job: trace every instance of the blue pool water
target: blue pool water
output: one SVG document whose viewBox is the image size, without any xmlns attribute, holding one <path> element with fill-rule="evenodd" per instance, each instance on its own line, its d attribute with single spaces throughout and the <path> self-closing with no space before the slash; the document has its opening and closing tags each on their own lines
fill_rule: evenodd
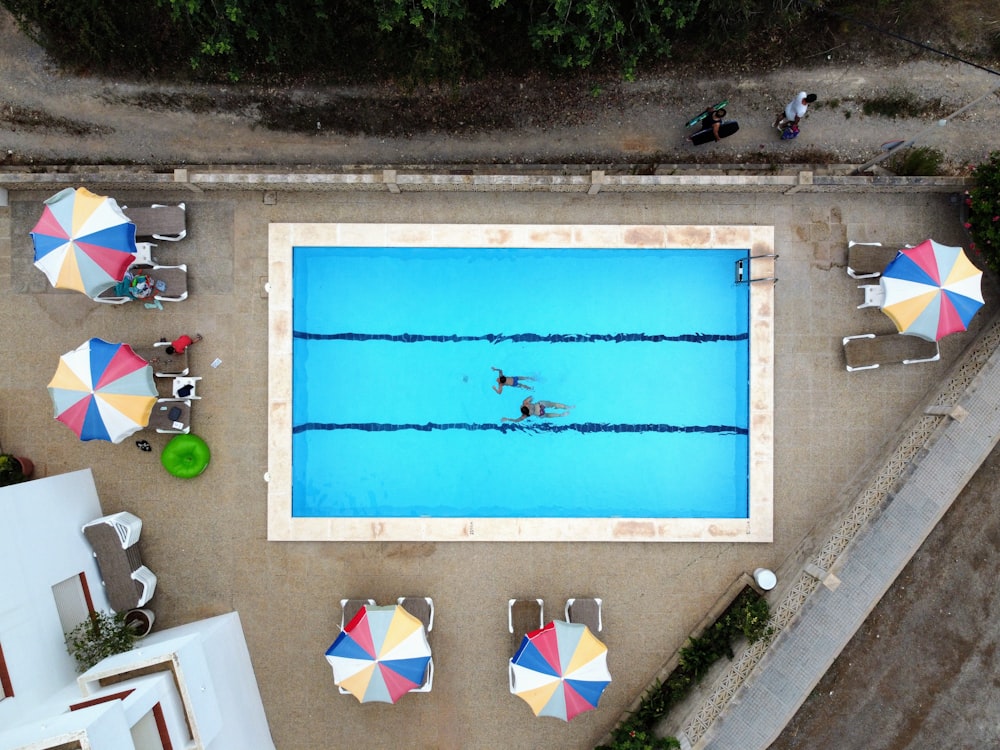
<svg viewBox="0 0 1000 750">
<path fill-rule="evenodd" d="M 734 283 L 734 262 L 749 255 L 746 250 L 409 249 L 295 247 L 293 261 L 293 515 L 304 517 L 412 517 L 745 518 L 748 512 L 748 285 Z M 521 401 L 527 396 L 574 406 L 569 417 L 501 423 L 501 416 L 518 417 Z M 535 378 L 533 391 L 507 387 L 495 394 L 493 365 L 508 374 Z"/>
</svg>

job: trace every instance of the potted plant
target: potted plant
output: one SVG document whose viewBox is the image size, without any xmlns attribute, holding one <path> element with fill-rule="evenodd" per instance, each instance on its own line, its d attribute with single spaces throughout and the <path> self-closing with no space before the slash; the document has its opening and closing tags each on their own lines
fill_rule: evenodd
<svg viewBox="0 0 1000 750">
<path fill-rule="evenodd" d="M 12 454 L 0 453 L 0 486 L 7 486 L 25 481 L 30 477 L 33 472 L 34 467 L 33 462 L 29 459 L 21 457 L 16 457 Z"/>
<path fill-rule="evenodd" d="M 125 622 L 135 631 L 137 639 L 143 637 L 149 634 L 155 620 L 155 614 L 151 609 L 145 608 L 135 608 L 128 610 L 125 614 Z"/>
<path fill-rule="evenodd" d="M 75 658 L 79 672 L 84 672 L 106 657 L 131 650 L 138 636 L 134 627 L 127 623 L 125 614 L 100 611 L 91 613 L 90 617 L 73 628 L 65 637 L 68 652 Z"/>
</svg>

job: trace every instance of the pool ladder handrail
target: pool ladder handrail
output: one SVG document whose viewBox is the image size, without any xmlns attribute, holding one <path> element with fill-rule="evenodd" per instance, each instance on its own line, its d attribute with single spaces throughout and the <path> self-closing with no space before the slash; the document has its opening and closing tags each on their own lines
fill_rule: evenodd
<svg viewBox="0 0 1000 750">
<path fill-rule="evenodd" d="M 768 281 L 776 283 L 779 279 L 774 276 L 755 278 L 746 278 L 747 274 L 747 262 L 759 259 L 771 259 L 775 260 L 780 256 L 777 254 L 761 254 L 763 255 L 750 256 L 746 258 L 735 261 L 735 279 L 736 283 L 754 283 Z"/>
</svg>

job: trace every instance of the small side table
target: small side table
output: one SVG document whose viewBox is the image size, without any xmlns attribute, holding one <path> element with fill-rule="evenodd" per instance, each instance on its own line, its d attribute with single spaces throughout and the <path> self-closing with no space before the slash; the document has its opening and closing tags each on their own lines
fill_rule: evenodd
<svg viewBox="0 0 1000 750">
<path fill-rule="evenodd" d="M 202 398 L 196 394 L 197 383 L 202 379 L 201 376 L 179 376 L 173 378 L 172 393 L 175 398 L 196 399 Z M 190 390 L 185 393 L 179 392 L 186 386 L 190 386 Z"/>
</svg>

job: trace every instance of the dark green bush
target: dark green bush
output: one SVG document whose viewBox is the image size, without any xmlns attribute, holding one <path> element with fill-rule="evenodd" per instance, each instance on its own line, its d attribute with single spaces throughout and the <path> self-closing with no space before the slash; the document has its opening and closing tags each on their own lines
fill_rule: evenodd
<svg viewBox="0 0 1000 750">
<path fill-rule="evenodd" d="M 862 112 L 868 116 L 876 115 L 894 119 L 898 117 L 918 117 L 936 113 L 942 110 L 942 103 L 940 99 L 930 101 L 921 99 L 911 92 L 903 90 L 895 90 L 862 102 Z"/>
<path fill-rule="evenodd" d="M 768 622 L 770 615 L 767 601 L 751 588 L 745 588 L 733 601 L 713 624 L 698 638 L 688 638 L 688 644 L 680 650 L 679 663 L 663 683 L 657 681 L 645 694 L 636 712 L 613 731 L 613 745 L 603 747 L 607 750 L 627 750 L 643 748 L 680 747 L 672 744 L 665 745 L 649 744 L 656 741 L 650 730 L 675 705 L 681 702 L 709 670 L 714 663 L 724 656 L 733 658 L 732 642 L 741 635 L 747 638 L 751 643 L 771 635 L 773 631 Z M 666 738 L 673 743 L 675 738 Z"/>
<path fill-rule="evenodd" d="M 395 79 L 412 82 L 455 81 L 485 74 L 545 69 L 616 69 L 630 79 L 639 66 L 667 58 L 678 36 L 702 14 L 701 30 L 732 22 L 728 14 L 700 12 L 702 1 L 718 9 L 736 0 L 545 0 L 530 3 L 508 0 L 316 0 L 141 0 L 112 4 L 91 0 L 0 0 L 11 12 L 21 27 L 64 67 L 118 75 L 150 75 L 172 80 L 185 75 L 207 80 L 308 80 L 312 83 Z M 737 0 L 744 15 L 766 0 Z"/>
<path fill-rule="evenodd" d="M 2 4 L 10 11 L 21 29 L 61 65 L 71 69 L 106 74 L 133 75 L 137 73 L 170 75 L 172 70 L 182 69 L 185 45 L 171 22 L 168 14 L 160 9 L 155 0 L 133 0 L 123 3 L 109 3 L 63 0 L 2 0 Z"/>
<path fill-rule="evenodd" d="M 131 650 L 137 637 L 136 632 L 125 620 L 125 613 L 115 613 L 99 611 L 95 612 L 65 635 L 66 650 L 76 659 L 78 672 L 84 672 L 106 657 Z"/>
<path fill-rule="evenodd" d="M 968 211 L 968 219 L 963 226 L 971 233 L 973 240 L 970 248 L 983 262 L 990 269 L 1000 272 L 1000 151 L 993 151 L 987 160 L 976 167 L 972 174 L 976 184 L 966 195 L 965 200 Z"/>
<path fill-rule="evenodd" d="M 731 611 L 732 623 L 736 628 L 750 643 L 754 643 L 763 638 L 772 636 L 773 628 L 769 625 L 770 611 L 766 599 L 757 595 L 751 596 L 744 595 L 737 599 Z"/>
<path fill-rule="evenodd" d="M 635 720 L 631 720 L 622 723 L 612 731 L 612 744 L 600 746 L 597 750 L 675 750 L 681 747 L 679 741 L 672 737 L 660 738 L 655 736 L 650 729 L 641 722 Z"/>
<path fill-rule="evenodd" d="M 539 11 L 529 20 L 528 31 L 533 47 L 550 62 L 563 69 L 583 69 L 607 62 L 617 65 L 628 79 L 634 78 L 639 62 L 664 58 L 669 54 L 675 34 L 695 18 L 701 0 L 591 0 L 581 3 L 570 0 L 550 0 L 539 5 Z M 498 5 L 507 0 L 492 0 Z"/>
<path fill-rule="evenodd" d="M 904 153 L 896 155 L 890 160 L 889 167 L 895 174 L 902 176 L 934 176 L 940 173 L 940 168 L 945 155 L 939 150 L 927 147 L 909 148 Z"/>
</svg>

